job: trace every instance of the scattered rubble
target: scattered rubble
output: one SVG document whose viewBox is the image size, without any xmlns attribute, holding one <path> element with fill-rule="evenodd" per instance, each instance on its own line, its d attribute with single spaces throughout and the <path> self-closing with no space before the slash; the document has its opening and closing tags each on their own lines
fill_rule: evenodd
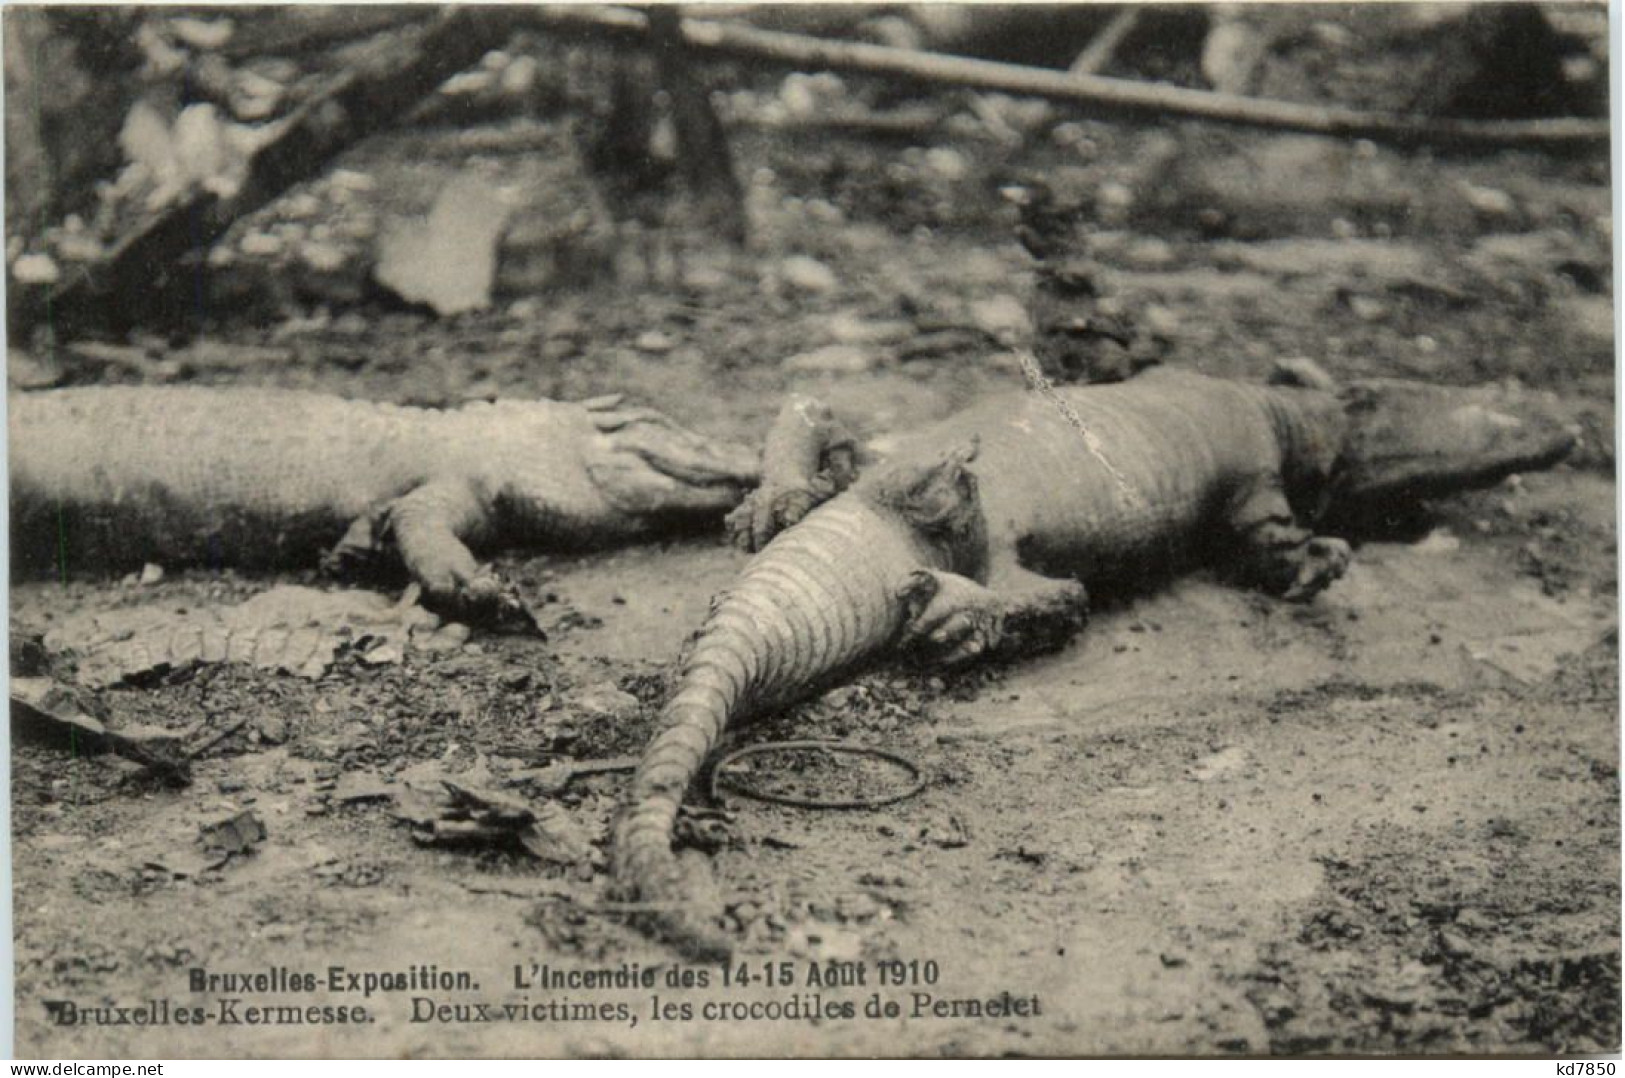
<svg viewBox="0 0 1625 1078">
<path fill-rule="evenodd" d="M 76 753 L 109 752 L 184 782 L 189 778 L 189 753 L 182 734 L 137 724 L 121 724 L 114 730 L 92 712 L 100 709 L 82 690 L 59 684 L 49 678 L 12 676 L 9 681 L 13 729 L 23 737 L 32 729 Z"/>
<path fill-rule="evenodd" d="M 321 677 L 342 653 L 352 653 L 369 665 L 398 664 L 412 645 L 432 651 L 455 647 L 468 636 L 466 627 L 446 623 L 416 604 L 417 588 L 409 588 L 399 602 L 373 592 L 345 589 L 330 591 L 284 584 L 233 607 L 178 608 L 166 601 L 85 613 L 60 620 L 43 635 L 46 650 L 71 656 L 77 682 L 95 688 L 178 674 L 198 664 L 240 662 L 309 679 Z"/>
</svg>

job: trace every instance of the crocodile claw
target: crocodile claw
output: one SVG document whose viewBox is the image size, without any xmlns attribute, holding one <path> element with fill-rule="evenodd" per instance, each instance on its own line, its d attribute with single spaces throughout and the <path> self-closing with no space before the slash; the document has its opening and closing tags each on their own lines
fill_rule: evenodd
<svg viewBox="0 0 1625 1078">
<path fill-rule="evenodd" d="M 545 635 L 534 614 L 521 597 L 516 587 L 487 569 L 471 579 L 460 583 L 451 591 L 427 593 L 425 605 L 451 619 L 503 632 L 537 636 L 545 639 Z"/>
<path fill-rule="evenodd" d="M 1350 546 L 1345 540 L 1333 538 L 1313 538 L 1305 544 L 1299 569 L 1293 582 L 1283 594 L 1283 599 L 1293 602 L 1307 602 L 1344 575 L 1351 561 L 1352 553 Z"/>
<path fill-rule="evenodd" d="M 754 491 L 726 517 L 726 528 L 732 544 L 744 552 L 759 551 L 779 532 L 797 523 L 823 500 L 816 491 L 803 487 L 771 488 L 764 486 Z"/>
<path fill-rule="evenodd" d="M 950 665 L 972 660 L 994 649 L 1003 637 L 1003 606 L 992 591 L 966 578 L 929 571 L 917 571 L 899 588 L 898 595 L 909 615 L 904 635 L 905 642 L 929 655 L 935 662 Z"/>
<path fill-rule="evenodd" d="M 906 622 L 913 624 L 938 592 L 938 582 L 936 576 L 931 571 L 919 570 L 911 573 L 905 581 L 897 590 L 896 596 L 904 608 Z"/>
</svg>

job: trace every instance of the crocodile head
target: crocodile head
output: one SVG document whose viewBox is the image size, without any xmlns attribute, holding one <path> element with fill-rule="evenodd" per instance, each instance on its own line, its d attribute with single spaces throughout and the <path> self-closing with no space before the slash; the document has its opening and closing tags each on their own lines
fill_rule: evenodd
<svg viewBox="0 0 1625 1078">
<path fill-rule="evenodd" d="M 1488 487 L 1513 474 L 1552 467 L 1570 453 L 1578 441 L 1576 430 L 1559 415 L 1555 406 L 1531 391 L 1506 387 L 1463 388 L 1436 386 L 1399 380 L 1379 379 L 1351 383 L 1339 392 L 1349 421 L 1332 501 L 1337 517 L 1369 522 L 1403 513 L 1425 500 L 1464 490 Z"/>
<path fill-rule="evenodd" d="M 601 436 L 596 450 L 587 455 L 587 469 L 601 496 L 623 514 L 635 518 L 707 516 L 733 508 L 760 479 L 759 453 L 745 446 L 703 437 L 646 408 L 615 407 L 595 409 L 592 418 Z"/>
</svg>

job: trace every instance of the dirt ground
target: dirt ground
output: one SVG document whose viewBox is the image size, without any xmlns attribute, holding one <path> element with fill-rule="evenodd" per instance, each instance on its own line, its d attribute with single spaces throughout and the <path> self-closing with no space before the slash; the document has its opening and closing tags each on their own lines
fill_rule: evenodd
<svg viewBox="0 0 1625 1078">
<path fill-rule="evenodd" d="M 1256 379 L 1280 356 L 1311 356 L 1339 377 L 1380 374 L 1464 384 L 1510 379 L 1554 396 L 1582 428 L 1583 446 L 1567 465 L 1441 504 L 1425 528 L 1361 543 L 1350 575 L 1309 606 L 1288 606 L 1199 575 L 1103 605 L 1079 639 L 1056 655 L 953 676 L 884 669 L 735 734 L 735 743 L 786 737 L 843 738 L 908 754 L 928 780 L 920 795 L 871 812 L 804 811 L 729 796 L 724 841 L 713 860 L 749 970 L 790 960 L 794 985 L 663 987 L 676 958 L 637 934 L 603 900 L 603 867 L 547 868 L 517 853 L 420 848 L 384 803 L 344 799 L 344 783 L 434 762 L 459 773 L 639 751 L 680 645 L 744 558 L 709 535 L 572 555 L 509 553 L 497 563 L 541 608 L 548 639 L 478 634 L 462 651 L 373 666 L 349 656 L 315 681 L 219 665 L 104 694 L 113 719 L 182 729 L 243 724 L 196 763 L 191 785 L 173 788 L 128 763 L 19 740 L 12 755 L 18 1053 L 41 1056 L 810 1054 L 823 1055 L 1569 1053 L 1620 1048 L 1620 835 L 1611 237 L 1606 162 L 1508 153 L 1461 158 L 1182 128 L 1139 129 L 1084 123 L 1018 147 L 946 134 L 920 145 L 749 132 L 737 144 L 758 237 L 748 255 L 695 252 L 686 287 L 636 278 L 507 298 L 494 312 L 442 320 L 375 304 L 263 321 L 220 311 L 217 339 L 280 348 L 277 365 L 178 371 L 191 381 L 312 387 L 353 396 L 432 403 L 489 395 L 578 397 L 621 389 L 708 433 L 758 441 L 788 388 L 817 392 L 869 437 L 946 413 L 988 391 L 1021 389 L 1008 313 L 1032 283 L 1000 185 L 1042 174 L 1060 190 L 1127 190 L 1088 242 L 1127 309 L 1171 341 L 1168 363 Z M 472 973 L 477 990 L 311 998 L 369 1007 L 368 1025 L 54 1025 L 45 1004 L 214 1006 L 227 992 L 191 992 L 188 971 L 387 970 L 429 964 Z M 12 618 L 25 631 L 106 605 L 232 601 L 315 572 L 256 578 L 169 566 L 155 585 L 99 578 L 13 583 Z M 867 984 L 821 990 L 860 1009 L 852 1020 L 657 1021 L 650 1002 L 752 1001 L 806 995 L 809 963 L 863 961 Z M 458 165 L 461 132 L 375 138 L 341 163 L 416 208 Z M 629 1020 L 414 1022 L 414 995 L 449 1003 L 628 1002 Z M 204 822 L 247 808 L 269 832 L 255 852 L 189 875 L 172 868 Z M 531 966 L 608 969 L 658 965 L 661 988 L 547 993 L 515 982 Z M 556 799 L 601 845 L 624 775 L 582 778 Z M 847 337 L 854 322 L 873 328 L 868 370 L 797 372 L 786 358 Z M 1037 1014 L 991 1018 L 911 1015 L 916 990 L 940 999 L 1037 996 Z M 535 188 L 540 215 L 564 157 L 483 151 L 473 167 Z M 879 961 L 936 962 L 937 984 L 875 989 Z M 810 768 L 797 781 L 837 795 L 897 776 Z M 786 257 L 812 257 L 832 271 L 826 288 L 784 284 Z M 860 1013 L 874 991 L 902 1001 L 899 1018 Z M 1201 234 L 1217 204 L 1229 223 L 1221 237 Z M 242 992 L 250 1005 L 307 1001 Z"/>
</svg>

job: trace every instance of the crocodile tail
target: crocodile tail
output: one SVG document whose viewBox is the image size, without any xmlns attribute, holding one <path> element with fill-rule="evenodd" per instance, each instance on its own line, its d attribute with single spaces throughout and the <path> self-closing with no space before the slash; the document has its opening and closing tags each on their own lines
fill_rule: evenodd
<svg viewBox="0 0 1625 1078">
<path fill-rule="evenodd" d="M 676 819 L 684 794 L 731 721 L 766 707 L 787 703 L 808 694 L 888 646 L 901 626 L 902 608 L 896 597 L 899 583 L 918 562 L 902 528 L 849 495 L 831 501 L 769 544 L 746 568 L 733 588 L 719 597 L 687 655 L 676 690 L 663 709 L 660 730 L 645 753 L 632 782 L 629 801 L 616 827 L 614 869 L 620 890 L 648 908 L 641 920 L 657 934 L 693 959 L 727 956 L 731 946 L 708 910 L 700 908 L 672 847 Z"/>
<path fill-rule="evenodd" d="M 758 666 L 760 646 L 747 627 L 713 617 L 697 643 L 678 689 L 662 710 L 661 730 L 646 750 L 632 782 L 630 800 L 616 825 L 614 867 L 617 883 L 626 896 L 649 907 L 640 920 L 695 961 L 726 957 L 730 950 L 726 939 L 710 918 L 712 911 L 696 908 L 693 891 L 672 848 L 677 815 L 686 791 L 737 709 Z"/>
</svg>

